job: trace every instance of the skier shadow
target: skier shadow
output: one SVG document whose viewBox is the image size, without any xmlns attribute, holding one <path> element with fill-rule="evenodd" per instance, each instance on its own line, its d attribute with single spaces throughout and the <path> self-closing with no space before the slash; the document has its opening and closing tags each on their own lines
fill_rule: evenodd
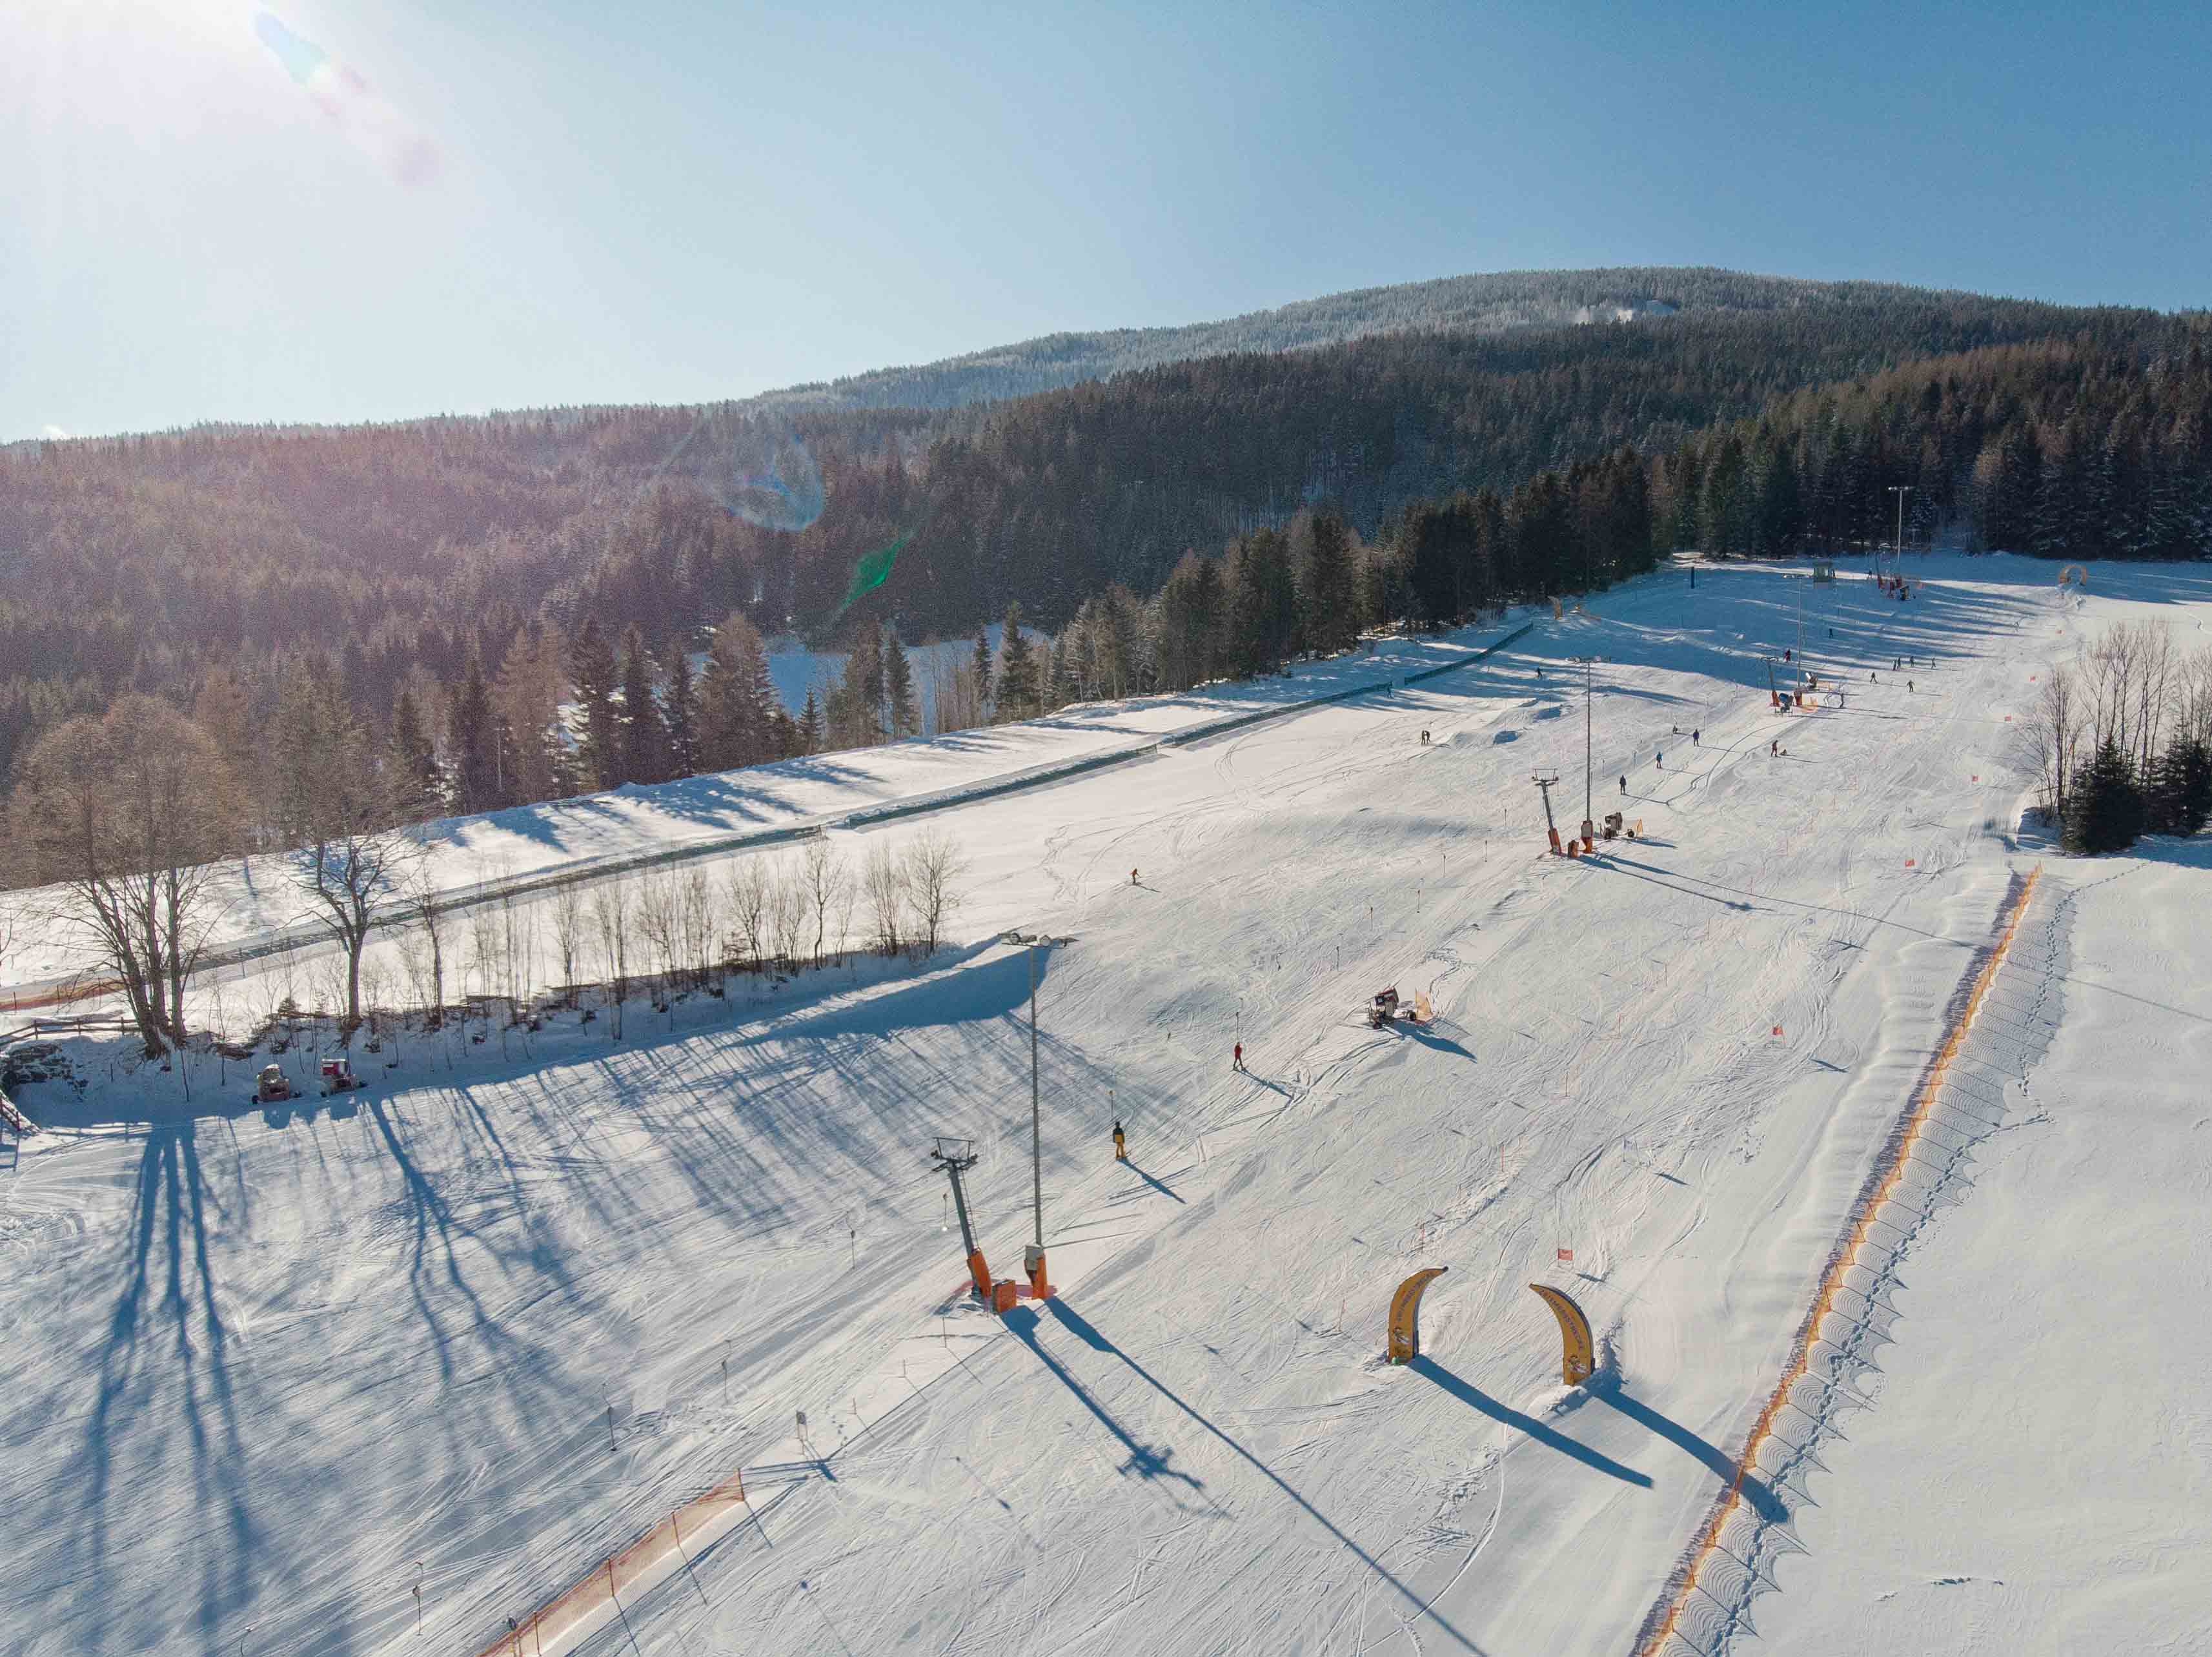
<svg viewBox="0 0 2212 1657">
<path fill-rule="evenodd" d="M 1258 1457 L 1205 1417 L 1088 1322 L 1059 1296 L 1044 1302 L 1054 1317 L 1093 1350 L 1116 1357 L 1197 1425 L 1267 1480 L 1409 1604 L 1416 1618 L 1426 1618 L 1464 1649 L 1480 1654 L 1481 1650 L 1437 1609 L 1344 1532 Z M 1032 1308 L 1018 1307 L 1005 1318 L 1009 1327 L 1044 1357 L 1034 1338 L 1037 1316 Z"/>
<path fill-rule="evenodd" d="M 1148 1186 L 1182 1205 L 1188 1205 L 1186 1199 L 1182 1199 L 1171 1187 L 1130 1159 L 1126 1165 Z"/>
<path fill-rule="evenodd" d="M 1654 1481 L 1648 1476 L 1616 1461 L 1560 1433 L 1539 1420 L 1500 1402 L 1428 1357 L 1417 1355 L 1406 1367 L 1430 1380 L 1448 1393 L 1496 1420 L 1555 1450 L 1623 1482 L 1650 1489 Z"/>
<path fill-rule="evenodd" d="M 1759 1518 L 1770 1523 L 1783 1523 L 1790 1517 L 1787 1509 L 1764 1479 L 1733 1461 L 1710 1442 L 1614 1386 L 1593 1387 L 1591 1396 L 1680 1448 L 1711 1470 L 1725 1484 L 1738 1487 Z"/>
</svg>

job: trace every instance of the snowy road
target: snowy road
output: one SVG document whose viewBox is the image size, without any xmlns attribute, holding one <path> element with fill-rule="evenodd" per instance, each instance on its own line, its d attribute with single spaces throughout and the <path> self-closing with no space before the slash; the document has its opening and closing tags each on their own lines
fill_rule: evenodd
<svg viewBox="0 0 2212 1657">
<path fill-rule="evenodd" d="M 778 1015 L 605 1043 L 593 1029 L 548 1034 L 532 1059 L 422 1055 L 347 1113 L 151 1112 L 121 1077 L 32 1114 L 137 1127 L 34 1138 L 7 1179 L 0 1350 L 15 1564 L 0 1599 L 11 1651 L 470 1652 L 693 1493 L 744 1466 L 754 1511 L 581 1648 L 613 1653 L 1625 1652 L 1726 1479 L 1874 1156 L 1905 1107 L 2024 853 L 2009 840 L 2024 780 L 2008 750 L 2041 665 L 2112 618 L 2208 613 L 2201 589 L 2060 610 L 2035 564 L 1953 562 L 1911 605 L 1744 569 L 1653 578 L 1540 630 L 1494 663 L 941 816 L 974 859 L 970 939 L 1020 924 L 1063 935 L 1042 981 L 1047 1230 L 1061 1299 L 999 1324 L 951 1304 L 961 1269 L 929 1137 L 972 1135 L 983 1248 L 1009 1274 L 1028 1235 L 1027 971 L 1020 954 L 979 943 L 921 978 L 837 989 Z M 1850 1443 L 1801 1492 L 1771 1492 L 1804 1548 L 1753 1620 L 1802 1619 L 1803 1648 L 1845 1648 L 1853 1607 L 1809 1586 L 1865 1569 L 1859 1525 L 1919 1523 L 1887 1494 L 1936 1440 L 1882 1396 Z M 1647 838 L 1579 864 L 1544 858 L 1532 770 L 1578 774 L 1584 744 L 1576 654 L 1599 652 L 1595 806 L 1643 819 Z M 1850 679 L 1848 707 L 1778 718 L 1765 707 L 1764 653 L 1796 644 L 1800 594 L 1814 661 Z M 1599 1329 L 1612 1384 L 1565 1396 L 1555 1330 L 1530 1281 L 1567 1288 Z M 1449 1266 L 1429 1294 L 1419 1365 L 1378 1363 L 1389 1289 L 1417 1265 Z M 1990 1269 L 1977 1214 L 2020 1218 L 1978 1180 L 1928 1233 L 1969 1275 Z M 1383 983 L 1435 998 L 1433 1029 L 1369 1030 L 1358 1009 Z M 2089 1072 L 2153 1032 L 2116 1017 L 2064 1061 Z M 1919 1255 L 1905 1266 L 1901 1350 L 1918 1320 Z M 2178 1442 L 2202 1444 L 2202 1417 L 2175 1403 Z M 922 826 L 894 822 L 840 840 L 897 842 Z M 1115 1166 L 1105 1133 L 1118 1113 L 1133 1162 Z M 1934 659 L 1908 692 L 1890 659 Z"/>
</svg>

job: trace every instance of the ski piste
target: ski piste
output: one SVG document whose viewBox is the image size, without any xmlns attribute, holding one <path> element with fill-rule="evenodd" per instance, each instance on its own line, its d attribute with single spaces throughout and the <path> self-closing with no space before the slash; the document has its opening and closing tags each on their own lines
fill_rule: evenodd
<svg viewBox="0 0 2212 1657">
<path fill-rule="evenodd" d="M 2205 1330 L 2157 1308 L 2206 1268 L 2200 1090 L 2203 851 L 2182 843 L 2075 863 L 2038 840 L 2012 738 L 2042 672 L 2124 621 L 2212 614 L 2212 592 L 2186 573 L 2100 566 L 2063 598 L 2034 561 L 1912 556 L 1905 604 L 1840 564 L 1816 665 L 1857 673 L 1847 708 L 1772 707 L 1762 659 L 1796 641 L 1794 568 L 1705 568 L 1625 584 L 1465 671 L 1222 732 L 1125 766 L 830 835 L 849 854 L 948 828 L 969 856 L 969 902 L 945 951 L 679 1003 L 500 1039 L 410 1035 L 362 1089 L 265 1111 L 229 1083 L 134 1067 L 106 1037 L 59 1038 L 83 1085 L 26 1089 L 32 1134 L 6 1181 L 0 1381 L 27 1430 L 6 1444 L 20 1535 L 3 1624 L 33 1657 L 90 1651 L 477 1652 L 736 1474 L 744 1511 L 614 1597 L 577 1651 L 1628 1652 L 1726 1486 L 1901 1113 L 1911 1103 L 2015 877 L 2045 872 L 1955 1079 L 1972 1093 L 1912 1199 L 1911 1244 L 1863 1307 L 1851 1370 L 1822 1375 L 1843 1431 L 1771 1478 L 1755 1599 L 1710 1575 L 1733 1620 L 1704 1648 L 1867 1650 L 2076 1649 L 2083 1636 L 2150 1646 L 2203 1618 L 2172 1559 L 2212 1550 L 2207 1517 L 2172 1471 L 2197 1454 Z M 970 1139 L 976 1245 L 1003 1278 L 1030 1241 L 1029 950 L 1013 932 L 1068 940 L 1037 949 L 1042 1204 L 1055 1296 L 995 1318 L 969 1302 L 935 1138 Z M 1554 774 L 1562 832 L 1582 822 L 1583 655 L 1595 654 L 1593 776 L 1644 834 L 1554 857 L 1530 774 Z M 1559 1330 L 1529 1284 L 1560 1290 L 1589 1315 L 1598 1374 L 1564 1386 Z M 1434 1266 L 1412 1363 L 1383 1362 L 1393 1291 Z M 1434 1023 L 1367 1023 L 1380 987 L 1430 996 Z M 251 1007 L 281 986 L 252 962 L 202 987 Z M 1934 662 L 1913 690 L 1863 677 L 1905 652 Z M 2100 1527 L 2053 1527 L 2098 1490 L 2119 1499 Z"/>
</svg>

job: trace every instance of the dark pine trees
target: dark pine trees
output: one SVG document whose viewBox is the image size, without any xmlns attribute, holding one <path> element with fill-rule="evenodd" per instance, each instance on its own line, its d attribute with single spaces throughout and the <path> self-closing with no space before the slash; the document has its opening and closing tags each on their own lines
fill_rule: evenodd
<svg viewBox="0 0 2212 1657">
<path fill-rule="evenodd" d="M 2146 817 L 2150 832 L 2180 836 L 2195 835 L 2212 816 L 2212 748 L 2198 737 L 2185 733 L 2175 740 L 2154 762 L 2145 791 Z"/>
<path fill-rule="evenodd" d="M 2097 749 L 2090 761 L 2077 772 L 2069 794 L 2063 821 L 2063 843 L 2069 852 L 2090 855 L 2124 849 L 2136 842 L 2146 828 L 2146 804 L 2130 759 L 2109 737 Z"/>
</svg>

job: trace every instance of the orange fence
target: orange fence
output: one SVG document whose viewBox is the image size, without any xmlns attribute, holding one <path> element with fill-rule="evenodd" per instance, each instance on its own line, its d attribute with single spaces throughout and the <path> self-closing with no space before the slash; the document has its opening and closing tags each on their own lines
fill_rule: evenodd
<svg viewBox="0 0 2212 1657">
<path fill-rule="evenodd" d="M 592 1629 L 624 1587 L 650 1587 L 685 1560 L 686 1529 L 693 1541 L 706 1539 L 711 1525 L 745 1502 L 742 1474 L 736 1474 L 675 1511 L 617 1553 L 602 1562 L 583 1578 L 480 1651 L 477 1657 L 539 1657 L 567 1649 L 565 1642 Z"/>
<path fill-rule="evenodd" d="M 1670 1581 L 1663 1611 L 1656 1611 L 1637 1647 L 1637 1657 L 1656 1657 L 1674 1635 L 1683 1609 L 1698 1588 L 1698 1574 L 1717 1546 L 1723 1527 L 1742 1502 L 1742 1486 L 1795 1384 L 1808 1372 L 1813 1346 L 1881 1206 L 1893 1196 L 1951 1066 L 2009 949 L 2040 875 L 2039 865 L 2009 897 L 1996 943 L 1972 979 L 1964 1000 L 1904 1118 L 1854 1207 L 1844 1240 L 1832 1256 L 1791 1349 L 1790 1362 L 1752 1429 L 1733 1478 L 1717 1502 Z"/>
</svg>

